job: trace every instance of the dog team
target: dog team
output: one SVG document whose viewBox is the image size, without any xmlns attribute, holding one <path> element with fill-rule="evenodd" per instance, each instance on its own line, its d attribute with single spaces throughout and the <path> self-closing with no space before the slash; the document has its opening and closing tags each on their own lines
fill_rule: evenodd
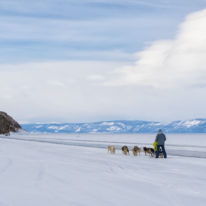
<svg viewBox="0 0 206 206">
<path fill-rule="evenodd" d="M 147 147 L 143 147 L 143 150 L 146 156 L 148 153 L 151 157 L 155 157 L 157 158 L 162 157 L 167 158 L 167 154 L 166 153 L 164 143 L 165 145 L 166 138 L 165 134 L 163 134 L 162 130 L 159 130 L 156 136 L 155 141 L 153 144 L 154 148 Z M 132 148 L 132 152 L 134 156 L 140 155 L 141 151 L 141 148 L 137 146 L 135 146 Z M 116 151 L 115 146 L 111 145 L 109 145 L 108 148 L 108 152 L 112 154 L 115 154 Z M 121 149 L 124 155 L 129 155 L 129 149 L 125 144 Z"/>
<path fill-rule="evenodd" d="M 151 155 L 153 157 L 155 153 L 154 149 L 152 148 L 143 147 L 143 150 L 146 156 L 147 154 Z M 136 146 L 135 145 L 132 149 L 132 152 L 134 156 L 140 155 L 140 154 L 142 150 L 140 147 Z M 112 154 L 115 154 L 116 153 L 116 149 L 114 145 L 109 145 L 108 148 L 108 152 Z M 121 149 L 124 155 L 130 155 L 128 146 L 124 145 Z M 160 152 L 160 157 L 162 156 L 162 152 Z"/>
</svg>

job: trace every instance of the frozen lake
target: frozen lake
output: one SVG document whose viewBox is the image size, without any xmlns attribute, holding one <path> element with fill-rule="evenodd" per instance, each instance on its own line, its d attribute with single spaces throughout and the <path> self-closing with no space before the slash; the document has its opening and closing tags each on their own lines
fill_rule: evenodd
<svg viewBox="0 0 206 206">
<path fill-rule="evenodd" d="M 206 142 L 205 135 L 167 135 L 167 149 L 169 154 L 167 159 L 157 159 L 146 156 L 142 153 L 136 157 L 132 155 L 125 157 L 119 149 L 115 155 L 110 155 L 105 147 L 109 144 L 113 144 L 120 147 L 124 144 L 131 146 L 136 145 L 151 145 L 154 140 L 154 135 L 98 135 L 94 134 L 82 135 L 68 135 L 29 134 L 25 135 L 12 135 L 8 137 L 1 136 L 0 141 L 0 206 L 43 206 L 47 205 L 52 206 L 111 206 L 123 206 L 131 204 L 161 206 L 165 205 L 172 206 L 180 206 L 184 205 L 191 206 L 205 206 L 206 198 L 206 159 L 171 154 L 171 151 L 176 152 L 186 152 L 198 154 L 205 152 Z"/>
<path fill-rule="evenodd" d="M 127 145 L 131 149 L 134 145 L 138 145 L 140 147 L 146 146 L 153 147 L 152 144 L 154 141 L 156 134 L 96 134 L 33 134 L 29 133 L 27 134 L 14 134 L 8 137 L 0 136 L 0 137 L 4 138 L 20 140 L 27 141 L 32 141 L 45 143 L 62 144 L 74 146 L 88 147 L 101 148 L 107 148 L 107 146 L 112 144 L 119 150 L 123 145 Z M 167 134 L 166 147 L 168 154 L 172 155 L 192 157 L 201 157 L 206 158 L 206 134 Z"/>
</svg>

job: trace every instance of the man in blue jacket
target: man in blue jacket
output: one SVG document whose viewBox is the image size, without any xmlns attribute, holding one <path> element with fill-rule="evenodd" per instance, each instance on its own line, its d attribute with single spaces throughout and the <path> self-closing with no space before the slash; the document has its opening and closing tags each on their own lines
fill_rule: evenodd
<svg viewBox="0 0 206 206">
<path fill-rule="evenodd" d="M 160 157 L 159 156 L 159 151 L 161 147 L 164 157 L 165 158 L 167 158 L 167 155 L 165 149 L 165 145 L 164 147 L 166 139 L 165 133 L 164 135 L 161 129 L 158 131 L 158 133 L 155 140 L 157 143 L 157 147 L 156 158 Z"/>
</svg>

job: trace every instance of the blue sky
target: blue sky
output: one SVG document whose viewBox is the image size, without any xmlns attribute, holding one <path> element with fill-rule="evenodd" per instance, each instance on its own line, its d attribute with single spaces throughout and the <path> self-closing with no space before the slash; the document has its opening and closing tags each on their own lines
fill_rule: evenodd
<svg viewBox="0 0 206 206">
<path fill-rule="evenodd" d="M 204 110 L 206 101 L 203 97 L 206 91 L 205 55 L 206 17 L 206 0 L 92 0 L 37 0 L 33 1 L 19 0 L 0 0 L 0 94 L 0 109 L 9 113 L 23 122 L 66 122 L 78 122 L 121 119 L 133 119 L 167 121 L 179 119 L 204 118 L 206 114 Z"/>
<path fill-rule="evenodd" d="M 148 42 L 161 39 L 173 38 L 179 24 L 185 17 L 189 13 L 203 8 L 206 4 L 206 0 L 198 0 L 194 1 L 190 0 L 146 0 L 126 0 L 109 0 L 98 0 L 77 0 L 73 1 L 67 0 L 38 0 L 34 1 L 14 0 L 0 0 L 0 26 L 1 30 L 0 35 L 0 44 L 1 48 L 0 55 L 0 62 L 4 63 L 11 62 L 40 61 L 51 60 L 89 60 L 130 61 L 133 55 L 128 55 L 143 49 Z M 114 51 L 122 54 L 120 55 L 110 55 Z M 103 50 L 105 55 L 100 55 Z"/>
</svg>

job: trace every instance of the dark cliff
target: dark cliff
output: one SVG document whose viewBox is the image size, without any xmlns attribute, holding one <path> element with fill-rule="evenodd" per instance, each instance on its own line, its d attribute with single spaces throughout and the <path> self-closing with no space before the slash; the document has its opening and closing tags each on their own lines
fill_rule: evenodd
<svg viewBox="0 0 206 206">
<path fill-rule="evenodd" d="M 2 112 L 0 110 L 0 134 L 9 134 L 9 132 L 18 132 L 19 129 L 21 129 L 21 127 L 12 117 L 7 114 L 8 113 Z"/>
</svg>

